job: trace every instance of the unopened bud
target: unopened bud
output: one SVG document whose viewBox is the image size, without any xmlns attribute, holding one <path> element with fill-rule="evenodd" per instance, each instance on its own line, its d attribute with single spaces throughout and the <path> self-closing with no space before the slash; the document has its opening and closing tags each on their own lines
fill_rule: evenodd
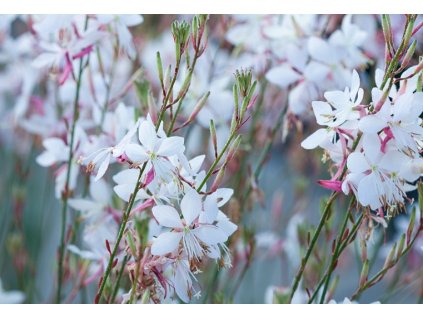
<svg viewBox="0 0 423 318">
<path fill-rule="evenodd" d="M 414 40 L 408 49 L 404 57 L 400 68 L 402 69 L 406 68 L 413 56 L 416 48 L 417 41 L 415 40 Z"/>
<path fill-rule="evenodd" d="M 232 144 L 228 152 L 227 158 L 226 159 L 226 163 L 231 161 L 233 158 L 237 150 L 238 149 L 241 142 L 241 135 L 238 135 Z"/>
<path fill-rule="evenodd" d="M 414 228 L 416 215 L 416 209 L 414 209 L 411 215 L 410 222 L 407 229 L 406 236 L 406 242 L 408 246 L 411 240 L 412 233 Z M 419 205 L 420 203 L 420 192 L 419 194 Z"/>
<path fill-rule="evenodd" d="M 164 77 L 163 72 L 163 66 L 160 54 L 160 52 L 157 52 L 156 55 L 156 61 L 159 77 L 160 82 L 163 86 Z"/>
<path fill-rule="evenodd" d="M 224 164 L 220 169 L 211 187 L 210 192 L 212 193 L 216 191 L 219 187 L 222 182 L 224 176 L 225 168 L 226 165 Z"/>
<path fill-rule="evenodd" d="M 197 115 L 202 109 L 206 103 L 210 94 L 210 92 L 205 93 L 203 96 L 197 103 L 194 108 L 192 113 L 191 114 L 188 120 L 190 122 L 195 119 Z"/>
<path fill-rule="evenodd" d="M 394 262 L 394 257 L 396 249 L 397 243 L 394 243 L 394 244 L 391 249 L 385 261 L 383 268 L 386 269 L 391 267 Z"/>
<path fill-rule="evenodd" d="M 369 261 L 366 259 L 363 264 L 363 267 L 360 276 L 359 287 L 365 287 L 363 286 L 367 283 L 369 270 Z"/>
<path fill-rule="evenodd" d="M 219 157 L 218 156 L 217 140 L 216 131 L 214 123 L 214 122 L 211 118 L 210 123 L 210 132 L 212 140 L 214 150 L 215 158 Z"/>
<path fill-rule="evenodd" d="M 385 42 L 388 44 L 388 48 L 393 42 L 392 31 L 390 20 L 390 19 L 389 15 L 385 14 L 383 14 L 382 17 L 382 25 L 383 33 L 385 38 Z"/>
<path fill-rule="evenodd" d="M 396 256 L 396 259 L 399 259 L 401 257 L 405 243 L 406 237 L 407 236 L 403 233 L 401 236 L 401 238 L 399 242 Z"/>
</svg>

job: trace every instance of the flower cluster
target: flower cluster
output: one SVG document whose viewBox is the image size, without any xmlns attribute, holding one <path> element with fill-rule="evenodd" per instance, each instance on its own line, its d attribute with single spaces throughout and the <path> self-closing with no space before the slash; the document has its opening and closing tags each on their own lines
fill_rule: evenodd
<svg viewBox="0 0 423 318">
<path fill-rule="evenodd" d="M 380 212 L 385 208 L 390 213 L 403 207 L 408 192 L 416 189 L 414 182 L 419 179 L 423 172 L 423 161 L 420 155 L 423 139 L 423 130 L 420 117 L 423 111 L 423 93 L 417 89 L 418 72 L 415 67 L 411 67 L 402 74 L 402 78 L 406 78 L 397 89 L 393 86 L 384 92 L 381 87 L 383 74 L 382 70 L 376 70 L 376 85 L 371 92 L 371 101 L 367 106 L 363 102 L 363 91 L 360 87 L 360 80 L 357 72 L 353 70 L 351 84 L 343 91 L 329 91 L 325 93 L 326 102 L 317 101 L 313 102 L 313 108 L 317 123 L 325 127 L 318 130 L 302 142 L 302 146 L 308 150 L 318 146 L 324 149 L 336 166 L 337 171 L 331 181 L 321 181 L 321 184 L 336 191 L 342 191 L 346 194 L 353 192 L 361 206 L 367 207 Z"/>
</svg>

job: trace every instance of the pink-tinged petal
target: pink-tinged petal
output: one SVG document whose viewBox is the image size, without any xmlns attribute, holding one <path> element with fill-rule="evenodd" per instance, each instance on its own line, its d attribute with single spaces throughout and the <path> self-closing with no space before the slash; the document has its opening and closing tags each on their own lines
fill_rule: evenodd
<svg viewBox="0 0 423 318">
<path fill-rule="evenodd" d="M 141 204 L 134 208 L 131 212 L 132 213 L 138 213 L 143 211 L 149 207 L 153 206 L 155 203 L 154 199 L 151 198 L 145 201 Z"/>
<path fill-rule="evenodd" d="M 147 174 L 146 179 L 145 177 L 144 185 L 145 187 L 149 185 L 154 179 L 155 175 L 154 167 L 151 167 L 151 168 Z"/>
<path fill-rule="evenodd" d="M 224 243 L 228 238 L 224 231 L 215 226 L 209 225 L 204 225 L 206 226 L 201 226 L 192 230 L 192 232 L 195 236 L 208 245 L 214 245 L 220 243 Z"/>
<path fill-rule="evenodd" d="M 366 133 L 370 133 L 374 134 L 377 133 L 386 127 L 387 123 L 377 114 L 375 115 L 369 115 L 364 117 L 360 119 L 359 124 L 359 128 L 362 132 Z"/>
<path fill-rule="evenodd" d="M 286 88 L 290 85 L 301 79 L 301 75 L 296 72 L 288 65 L 284 64 L 285 65 L 278 66 L 271 69 L 266 73 L 266 79 L 270 82 L 281 87 L 282 88 Z"/>
<path fill-rule="evenodd" d="M 68 78 L 71 73 L 72 69 L 72 64 L 69 59 L 70 58 L 66 57 L 66 63 L 64 68 L 58 81 L 59 81 L 59 85 L 63 85 Z"/>
<path fill-rule="evenodd" d="M 175 208 L 165 205 L 159 205 L 152 208 L 153 215 L 160 225 L 171 228 L 182 228 L 183 226 L 182 222 L 178 213 Z"/>
<path fill-rule="evenodd" d="M 370 169 L 370 166 L 364 156 L 363 153 L 359 152 L 352 152 L 348 157 L 347 162 L 347 166 L 349 170 L 353 173 L 360 173 L 365 172 L 365 171 Z"/>
<path fill-rule="evenodd" d="M 328 116 L 333 116 L 333 112 L 332 108 L 328 103 L 319 101 L 314 101 L 313 103 L 312 101 L 312 106 L 316 119 L 316 120 L 319 125 L 326 125 L 332 120 L 328 118 L 330 117 Z"/>
<path fill-rule="evenodd" d="M 202 204 L 201 197 L 196 191 L 191 188 L 185 193 L 185 194 L 180 204 L 181 210 L 185 221 L 187 225 L 189 225 L 199 216 L 200 212 L 202 209 Z"/>
<path fill-rule="evenodd" d="M 97 181 L 103 177 L 109 165 L 111 157 L 111 153 L 107 153 L 106 157 L 105 157 L 100 166 L 98 170 L 97 176 L 95 177 L 95 181 Z"/>
<path fill-rule="evenodd" d="M 130 144 L 126 146 L 125 151 L 126 154 L 131 161 L 135 163 L 141 163 L 146 161 L 150 158 L 149 157 L 145 150 L 142 146 L 135 144 Z"/>
<path fill-rule="evenodd" d="M 342 182 L 338 180 L 320 180 L 319 179 L 318 184 L 327 189 L 329 189 L 337 192 L 341 192 L 342 190 Z"/>
<path fill-rule="evenodd" d="M 157 155 L 163 156 L 167 157 L 175 155 L 179 153 L 184 152 L 185 148 L 184 143 L 184 138 L 180 137 L 171 137 L 163 139 L 157 151 Z"/>
<path fill-rule="evenodd" d="M 151 252 L 153 255 L 162 256 L 168 253 L 170 253 L 176 250 L 182 237 L 182 232 L 165 232 L 160 235 L 154 240 L 152 245 L 151 248 Z"/>
<path fill-rule="evenodd" d="M 301 146 L 305 149 L 313 149 L 320 145 L 327 139 L 329 135 L 327 130 L 322 128 L 323 129 L 319 129 L 311 135 L 304 140 L 301 144 Z"/>
<path fill-rule="evenodd" d="M 157 135 L 155 128 L 153 124 L 150 120 L 145 120 L 140 124 L 139 131 L 139 139 L 141 143 L 147 150 L 148 151 L 154 151 L 155 146 L 158 140 Z"/>
</svg>

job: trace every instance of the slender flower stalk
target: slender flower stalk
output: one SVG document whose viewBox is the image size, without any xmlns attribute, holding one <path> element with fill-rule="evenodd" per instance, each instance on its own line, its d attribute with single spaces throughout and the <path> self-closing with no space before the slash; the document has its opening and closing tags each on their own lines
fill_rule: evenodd
<svg viewBox="0 0 423 318">
<path fill-rule="evenodd" d="M 56 296 L 56 304 L 61 302 L 62 285 L 63 281 L 63 269 L 65 256 L 66 246 L 66 226 L 67 220 L 68 200 L 70 195 L 69 190 L 69 185 L 71 173 L 72 166 L 72 162 L 74 159 L 73 149 L 74 149 L 75 132 L 76 124 L 78 120 L 79 114 L 78 110 L 82 77 L 84 67 L 82 58 L 79 63 L 79 69 L 77 77 L 76 90 L 74 101 L 72 123 L 70 133 L 69 154 L 67 162 L 67 168 L 66 179 L 64 188 L 64 192 L 62 195 L 62 210 L 61 217 L 62 215 L 61 226 L 61 234 L 59 251 L 58 268 L 57 276 L 58 282 Z"/>
</svg>

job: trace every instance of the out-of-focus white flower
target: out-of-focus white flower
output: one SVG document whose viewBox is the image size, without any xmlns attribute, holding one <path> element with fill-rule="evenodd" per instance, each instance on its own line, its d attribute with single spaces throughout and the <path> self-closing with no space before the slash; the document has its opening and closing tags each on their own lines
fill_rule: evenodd
<svg viewBox="0 0 423 318">
<path fill-rule="evenodd" d="M 142 23 L 143 21 L 143 16 L 136 14 L 127 14 L 123 15 L 97 15 L 98 21 L 103 24 L 109 25 L 113 28 L 117 35 L 119 45 L 128 55 L 132 59 L 134 59 L 136 55 L 136 50 L 135 46 L 133 42 L 132 36 L 128 28 L 133 27 Z"/>
<path fill-rule="evenodd" d="M 25 294 L 23 292 L 19 291 L 5 291 L 3 288 L 1 278 L 0 281 L 0 304 L 18 304 L 24 302 L 25 298 Z"/>
</svg>

